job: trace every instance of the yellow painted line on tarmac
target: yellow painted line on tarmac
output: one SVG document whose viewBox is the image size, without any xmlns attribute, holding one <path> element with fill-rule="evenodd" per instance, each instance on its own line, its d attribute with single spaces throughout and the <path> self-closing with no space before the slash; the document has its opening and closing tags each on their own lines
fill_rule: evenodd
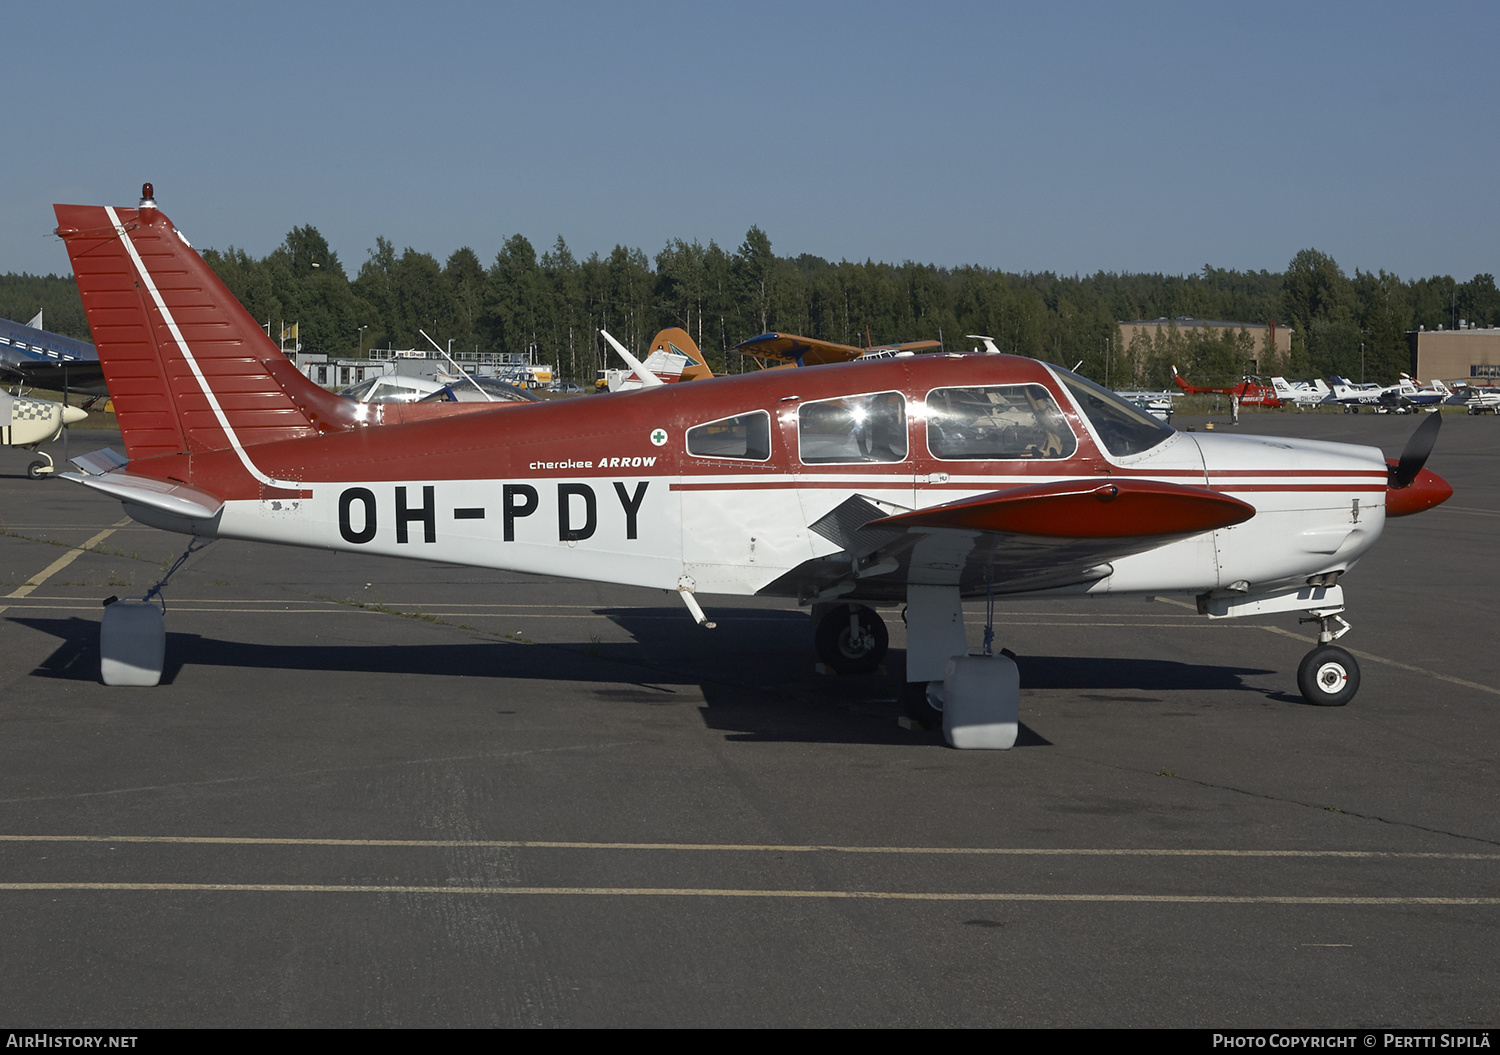
<svg viewBox="0 0 1500 1055">
<path fill-rule="evenodd" d="M 339 884 L 145 883 L 80 882 L 76 883 L 0 883 L 0 891 L 70 891 L 268 893 L 355 893 L 427 895 L 741 898 L 819 900 L 871 900 L 929 902 L 993 902 L 1284 905 L 1289 906 L 1498 906 L 1500 898 L 1486 897 L 1108 894 L 1070 894 L 973 892 L 913 892 L 850 890 L 791 890 L 716 888 L 439 886 Z"/>
<path fill-rule="evenodd" d="M 819 844 L 745 844 L 528 840 L 384 839 L 227 836 L 70 835 L 58 834 L 0 834 L 0 843 L 123 843 L 193 845 L 370 847 L 381 848 L 565 849 L 576 850 L 741 852 L 762 853 L 833 853 L 891 855 L 1164 857 L 1402 859 L 1500 861 L 1500 853 L 1423 851 L 1167 848 L 944 847 Z"/>
<path fill-rule="evenodd" d="M 107 529 L 93 536 L 78 547 L 73 548 L 46 567 L 43 571 L 33 576 L 24 584 L 6 596 L 6 599 L 14 599 L 25 598 L 49 578 L 65 568 L 85 552 L 98 545 L 116 531 L 131 523 L 131 518 L 125 517 Z M 0 606 L 0 613 L 4 612 L 7 606 Z"/>
</svg>

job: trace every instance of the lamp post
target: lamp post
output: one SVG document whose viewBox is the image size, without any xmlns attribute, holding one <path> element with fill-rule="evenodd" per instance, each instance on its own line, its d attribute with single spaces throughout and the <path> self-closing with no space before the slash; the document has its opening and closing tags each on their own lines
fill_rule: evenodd
<svg viewBox="0 0 1500 1055">
<path fill-rule="evenodd" d="M 368 328 L 368 324 L 358 326 L 357 339 L 358 350 L 357 357 L 363 357 L 362 337 L 364 330 Z"/>
</svg>

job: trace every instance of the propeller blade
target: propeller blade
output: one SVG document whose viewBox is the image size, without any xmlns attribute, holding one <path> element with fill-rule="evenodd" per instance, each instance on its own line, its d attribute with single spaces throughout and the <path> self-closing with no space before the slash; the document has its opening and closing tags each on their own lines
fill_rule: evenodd
<svg viewBox="0 0 1500 1055">
<path fill-rule="evenodd" d="M 1428 415 L 1409 440 L 1397 464 L 1389 473 L 1389 487 L 1398 490 L 1407 487 L 1421 471 L 1434 447 L 1441 424 L 1441 413 L 1433 413 Z"/>
</svg>

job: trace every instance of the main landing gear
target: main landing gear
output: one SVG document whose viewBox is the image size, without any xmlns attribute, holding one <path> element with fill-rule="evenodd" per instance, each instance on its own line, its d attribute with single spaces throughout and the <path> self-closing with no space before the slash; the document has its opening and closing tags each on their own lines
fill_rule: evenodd
<svg viewBox="0 0 1500 1055">
<path fill-rule="evenodd" d="M 849 604 L 831 604 L 814 611 L 814 644 L 819 660 L 834 672 L 841 674 L 872 674 L 884 659 L 889 643 L 888 631 L 881 616 L 869 606 Z"/>
<path fill-rule="evenodd" d="M 56 471 L 55 463 L 49 454 L 39 451 L 40 458 L 31 462 L 26 469 L 28 477 L 35 480 L 47 478 L 55 475 Z"/>
</svg>

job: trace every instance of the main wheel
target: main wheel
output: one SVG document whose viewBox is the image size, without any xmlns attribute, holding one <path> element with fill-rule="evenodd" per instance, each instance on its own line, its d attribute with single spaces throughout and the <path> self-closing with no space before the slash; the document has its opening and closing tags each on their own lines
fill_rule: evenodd
<svg viewBox="0 0 1500 1055">
<path fill-rule="evenodd" d="M 1344 649 L 1331 645 L 1321 645 L 1308 653 L 1300 663 L 1298 673 L 1298 686 L 1305 699 L 1310 703 L 1321 706 L 1344 706 L 1356 695 L 1360 682 L 1360 671 L 1354 657 Z"/>
<path fill-rule="evenodd" d="M 833 607 L 819 623 L 814 633 L 815 649 L 820 660 L 839 674 L 863 674 L 875 671 L 888 650 L 888 632 L 881 617 L 870 607 L 844 604 Z"/>
<path fill-rule="evenodd" d="M 34 460 L 28 465 L 27 472 L 28 477 L 32 479 L 42 479 L 50 474 L 50 467 L 46 461 L 42 460 Z"/>
</svg>

